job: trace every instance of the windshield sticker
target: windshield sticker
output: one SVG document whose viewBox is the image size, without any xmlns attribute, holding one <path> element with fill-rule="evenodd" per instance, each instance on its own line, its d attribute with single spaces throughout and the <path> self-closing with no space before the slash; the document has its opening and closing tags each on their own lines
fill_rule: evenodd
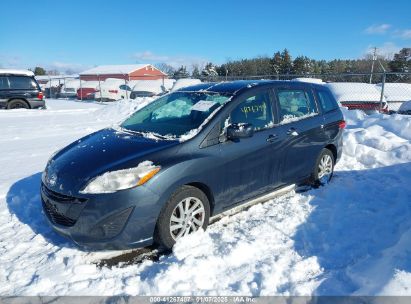
<svg viewBox="0 0 411 304">
<path fill-rule="evenodd" d="M 200 100 L 200 101 L 196 103 L 196 104 L 191 107 L 191 111 L 192 110 L 204 112 L 208 111 L 211 107 L 213 107 L 216 103 L 213 101 Z"/>
</svg>

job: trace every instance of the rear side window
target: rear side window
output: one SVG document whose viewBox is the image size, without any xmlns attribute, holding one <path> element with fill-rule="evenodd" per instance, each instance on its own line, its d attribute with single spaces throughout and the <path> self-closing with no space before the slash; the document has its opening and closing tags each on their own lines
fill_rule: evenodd
<svg viewBox="0 0 411 304">
<path fill-rule="evenodd" d="M 303 118 L 316 114 L 318 110 L 311 94 L 304 90 L 298 89 L 281 89 L 277 91 L 277 97 L 279 102 L 280 112 L 280 123 L 284 123 Z"/>
<path fill-rule="evenodd" d="M 242 102 L 231 112 L 230 117 L 230 122 L 234 124 L 247 123 L 252 125 L 256 130 L 265 128 L 269 127 L 273 125 L 273 119 L 270 96 L 267 91 L 247 98 L 246 100 Z"/>
<path fill-rule="evenodd" d="M 6 76 L 0 76 L 0 90 L 3 89 L 8 89 L 9 87 L 8 80 Z"/>
<path fill-rule="evenodd" d="M 329 92 L 325 91 L 317 91 L 318 98 L 321 106 L 324 112 L 325 113 L 333 110 L 337 108 L 338 108 L 338 106 L 334 99 L 332 97 Z"/>
<path fill-rule="evenodd" d="M 37 84 L 34 79 L 30 77 L 20 76 L 8 76 L 9 81 L 11 90 L 12 89 L 29 89 L 27 90 L 38 89 Z"/>
</svg>

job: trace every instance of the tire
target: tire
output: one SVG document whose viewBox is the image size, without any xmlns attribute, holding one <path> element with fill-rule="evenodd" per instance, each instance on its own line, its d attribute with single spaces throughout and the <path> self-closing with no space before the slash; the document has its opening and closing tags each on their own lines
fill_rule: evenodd
<svg viewBox="0 0 411 304">
<path fill-rule="evenodd" d="M 328 148 L 324 148 L 319 155 L 316 162 L 314 170 L 312 174 L 312 184 L 316 187 L 328 184 L 331 180 L 333 175 L 335 163 L 335 159 L 333 154 Z"/>
<path fill-rule="evenodd" d="M 210 211 L 210 204 L 208 198 L 201 190 L 192 186 L 184 185 L 173 193 L 160 213 L 156 226 L 154 236 L 154 243 L 163 249 L 170 250 L 178 239 L 192 233 L 200 228 L 206 229 L 209 223 Z M 188 203 L 188 215 L 185 207 Z"/>
<path fill-rule="evenodd" d="M 8 101 L 7 109 L 17 109 L 21 108 L 28 109 L 30 108 L 28 104 L 23 100 L 19 99 L 14 99 L 9 102 Z"/>
</svg>

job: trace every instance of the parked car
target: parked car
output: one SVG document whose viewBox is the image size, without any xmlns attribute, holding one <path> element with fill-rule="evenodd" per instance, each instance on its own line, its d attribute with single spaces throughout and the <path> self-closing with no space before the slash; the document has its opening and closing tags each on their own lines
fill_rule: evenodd
<svg viewBox="0 0 411 304">
<path fill-rule="evenodd" d="M 71 80 L 66 80 L 64 84 L 61 88 L 61 90 L 59 96 L 59 97 L 64 98 L 76 98 L 77 96 L 77 91 L 81 86 L 80 80 L 78 79 L 69 79 Z"/>
<path fill-rule="evenodd" d="M 406 101 L 402 103 L 398 111 L 398 114 L 411 115 L 411 100 L 407 101 Z"/>
<path fill-rule="evenodd" d="M 45 108 L 45 102 L 43 93 L 39 85 L 35 79 L 33 72 L 22 70 L 14 70 L 0 69 L 0 108 L 12 109 L 21 108 L 31 109 L 36 108 Z"/>
<path fill-rule="evenodd" d="M 335 82 L 333 83 L 327 83 L 325 84 L 330 90 L 334 96 L 337 101 L 342 105 L 340 106 L 346 107 L 350 110 L 361 110 L 367 113 L 370 113 L 378 111 L 384 113 L 388 113 L 388 108 L 387 103 L 385 97 L 381 101 L 381 93 L 379 89 L 374 85 L 365 83 L 343 82 Z"/>
<path fill-rule="evenodd" d="M 50 75 L 43 75 L 41 76 L 35 76 L 36 82 L 40 85 L 41 89 L 44 94 L 45 98 L 58 98 L 60 93 L 61 88 L 63 85 L 64 80 L 63 79 L 64 76 Z"/>
<path fill-rule="evenodd" d="M 97 88 L 99 85 L 98 81 L 84 81 L 83 83 L 82 81 L 82 86 L 77 91 L 77 99 L 87 100 L 94 99 L 94 95 L 96 91 L 97 93 Z"/>
<path fill-rule="evenodd" d="M 131 93 L 129 98 L 134 99 L 138 97 L 148 97 L 159 96 L 164 94 L 170 91 L 175 81 L 174 79 L 167 79 L 161 80 L 142 80 L 137 82 L 133 88 L 132 92 Z"/>
<path fill-rule="evenodd" d="M 114 101 L 129 98 L 131 92 L 131 88 L 128 83 L 126 83 L 124 79 L 108 78 L 104 81 L 100 82 L 100 84 L 97 88 L 97 90 L 95 93 L 95 99 L 101 101 Z"/>
<path fill-rule="evenodd" d="M 95 248 L 125 248 L 146 246 L 154 243 L 166 248 L 171 248 L 177 240 L 201 228 L 206 229 L 211 218 L 260 200 L 265 200 L 300 183 L 325 184 L 331 180 L 335 164 L 341 155 L 342 145 L 342 130 L 345 126 L 341 110 L 329 90 L 325 86 L 300 82 L 274 81 L 236 81 L 223 83 L 201 84 L 166 94 L 134 113 L 119 126 L 98 131 L 70 144 L 51 157 L 42 175 L 41 195 L 43 207 L 48 220 L 55 230 L 78 244 Z"/>
</svg>

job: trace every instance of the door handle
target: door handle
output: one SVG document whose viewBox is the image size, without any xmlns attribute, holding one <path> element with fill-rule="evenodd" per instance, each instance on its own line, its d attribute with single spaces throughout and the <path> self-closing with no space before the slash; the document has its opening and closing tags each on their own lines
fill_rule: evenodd
<svg viewBox="0 0 411 304">
<path fill-rule="evenodd" d="M 299 134 L 296 130 L 295 128 L 291 128 L 287 131 L 287 135 L 294 136 L 298 136 Z"/>
<path fill-rule="evenodd" d="M 266 140 L 267 142 L 271 143 L 277 140 L 277 135 L 275 134 L 270 134 Z"/>
</svg>

